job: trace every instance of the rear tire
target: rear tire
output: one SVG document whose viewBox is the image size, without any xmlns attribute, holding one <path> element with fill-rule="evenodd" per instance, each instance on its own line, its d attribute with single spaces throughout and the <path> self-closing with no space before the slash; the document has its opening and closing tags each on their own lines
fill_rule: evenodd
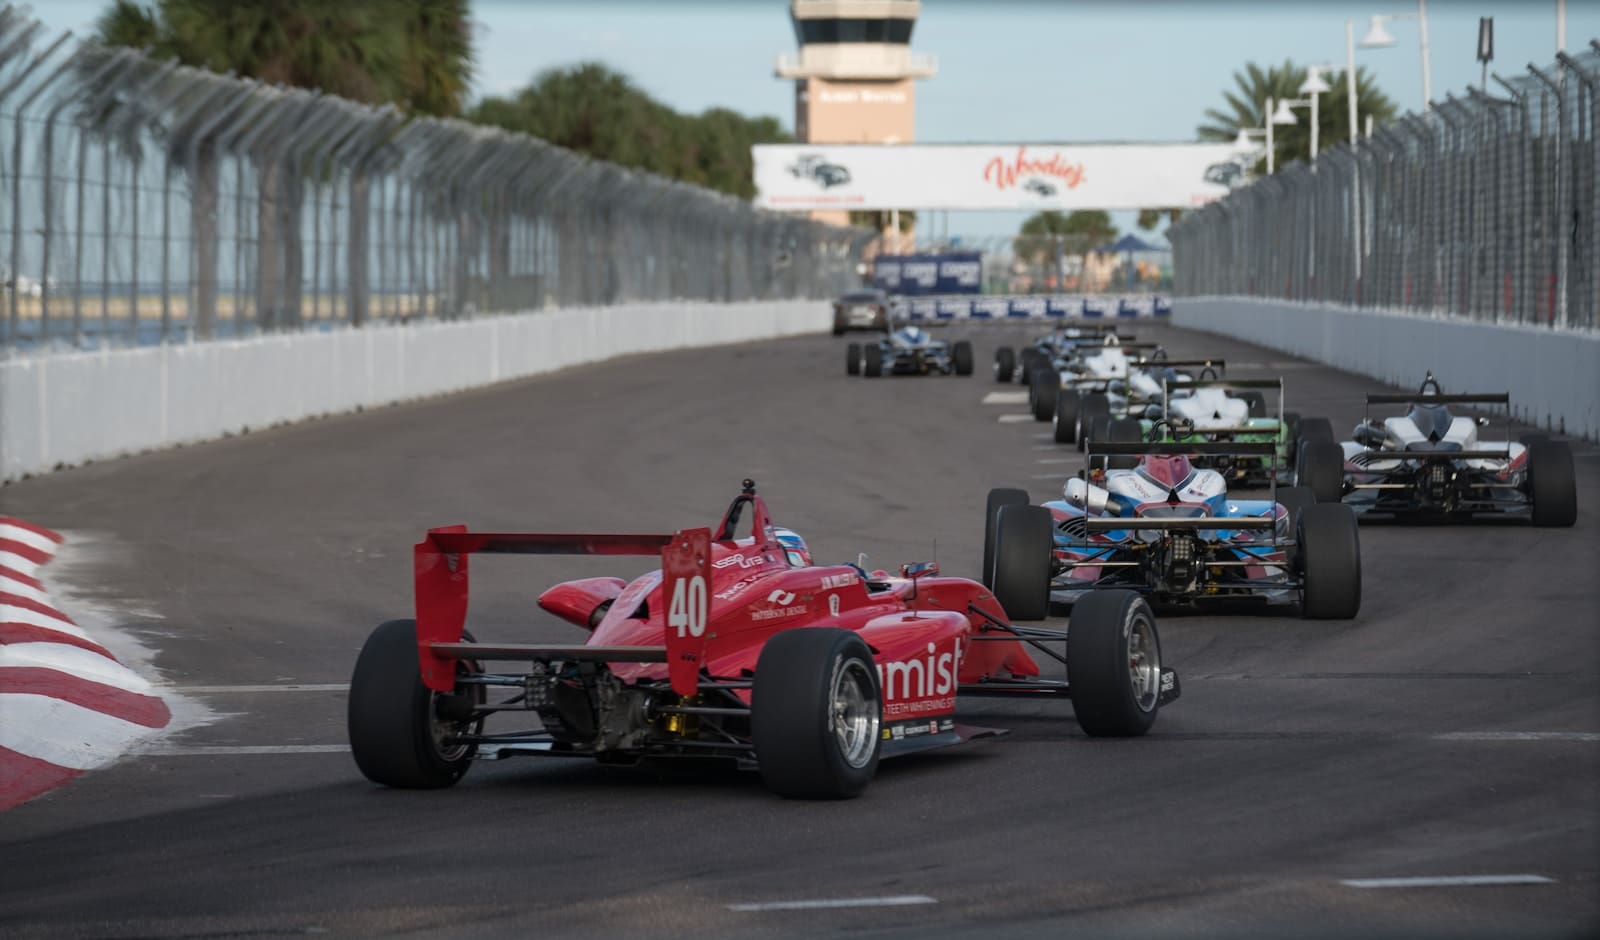
<svg viewBox="0 0 1600 940">
<path fill-rule="evenodd" d="M 1103 417 L 1109 421 L 1110 409 L 1109 398 L 1103 393 L 1096 392 L 1083 396 L 1080 404 L 1079 425 L 1080 430 L 1078 443 L 1080 451 L 1084 450 L 1086 441 L 1091 439 L 1096 427 L 1095 420 Z"/>
<path fill-rule="evenodd" d="M 1075 389 L 1058 389 L 1053 419 L 1053 439 L 1058 444 L 1070 444 L 1076 441 L 1078 434 L 1078 416 L 1081 398 Z"/>
<path fill-rule="evenodd" d="M 883 365 L 882 356 L 878 349 L 869 346 L 864 348 L 863 355 L 862 369 L 864 377 L 880 377 L 883 373 Z"/>
<path fill-rule="evenodd" d="M 1312 417 L 1298 419 L 1298 433 L 1297 440 L 1302 441 L 1314 440 L 1338 442 L 1333 432 L 1331 422 L 1326 417 Z"/>
<path fill-rule="evenodd" d="M 860 374 L 862 361 L 862 348 L 860 343 L 850 343 L 847 347 L 847 374 L 852 376 Z"/>
<path fill-rule="evenodd" d="M 1308 487 L 1300 486 L 1290 486 L 1277 489 L 1277 502 L 1287 511 L 1287 531 L 1292 535 L 1298 531 L 1299 520 L 1305 509 L 1316 504 L 1315 494 Z M 1298 563 L 1297 544 L 1286 547 L 1286 554 L 1291 568 L 1296 568 Z"/>
<path fill-rule="evenodd" d="M 761 777 L 768 788 L 782 797 L 800 799 L 841 799 L 859 796 L 875 775 L 881 747 L 882 697 L 872 653 L 860 635 L 844 629 L 805 628 L 782 631 L 769 638 L 759 654 L 752 690 L 751 734 Z"/>
<path fill-rule="evenodd" d="M 1144 735 L 1155 722 L 1160 705 L 1161 661 L 1160 645 L 1153 614 L 1147 602 L 1131 590 L 1092 591 L 1074 604 L 1067 635 L 1067 670 L 1075 717 L 1085 734 L 1097 737 L 1130 737 Z"/>
<path fill-rule="evenodd" d="M 351 681 L 347 713 L 347 725 L 352 754 L 361 772 L 371 781 L 388 787 L 410 789 L 437 789 L 453 785 L 464 776 L 476 751 L 476 745 L 445 745 L 439 738 L 453 731 L 471 730 L 469 724 L 439 719 L 434 712 L 438 694 L 422 684 L 415 620 L 393 620 L 383 623 L 372 632 L 359 654 Z M 459 661 L 463 670 L 472 668 L 465 660 Z"/>
<path fill-rule="evenodd" d="M 993 584 L 991 589 L 1007 617 L 1012 621 L 1043 620 L 1048 616 L 1050 583 L 1054 543 L 1054 523 L 1051 511 L 1042 506 L 1002 506 L 997 513 Z"/>
<path fill-rule="evenodd" d="M 1333 441 L 1311 439 L 1302 441 L 1296 461 L 1296 484 L 1310 490 L 1318 503 L 1336 503 L 1341 501 L 1343 493 L 1343 448 Z"/>
<path fill-rule="evenodd" d="M 1143 427 L 1138 418 L 1123 417 L 1110 420 L 1105 427 L 1104 443 L 1141 443 L 1143 439 Z M 1139 458 L 1135 456 L 1110 456 L 1105 459 L 1106 468 L 1110 470 L 1131 469 L 1137 466 Z"/>
<path fill-rule="evenodd" d="M 1033 371 L 1033 376 L 1030 388 L 1030 403 L 1035 420 L 1042 422 L 1051 420 L 1053 416 L 1057 397 L 1060 390 L 1059 374 L 1047 364 L 1041 362 Z"/>
<path fill-rule="evenodd" d="M 1029 494 L 1024 490 L 1013 488 L 996 488 L 989 491 L 986 502 L 984 547 L 982 567 L 979 580 L 984 586 L 992 589 L 994 581 L 994 563 L 998 516 L 1000 510 L 1003 506 L 1014 505 L 1029 505 L 1031 501 Z"/>
<path fill-rule="evenodd" d="M 1010 347 L 1002 346 L 996 350 L 994 366 L 995 378 L 997 383 L 1008 384 L 1012 382 L 1016 364 L 1014 352 Z"/>
<path fill-rule="evenodd" d="M 962 340 L 955 343 L 952 348 L 952 356 L 955 374 L 959 376 L 970 376 L 974 370 L 974 356 L 973 349 L 969 341 Z"/>
<path fill-rule="evenodd" d="M 1302 509 L 1296 531 L 1298 565 L 1300 570 L 1302 615 L 1309 619 L 1352 619 L 1359 612 L 1361 597 L 1361 574 L 1358 524 L 1354 512 L 1345 506 L 1319 503 Z"/>
<path fill-rule="evenodd" d="M 1540 440 L 1530 444 L 1528 464 L 1529 493 L 1532 504 L 1532 524 L 1541 527 L 1569 527 L 1575 524 L 1577 515 L 1575 469 L 1569 445 L 1564 441 Z"/>
</svg>

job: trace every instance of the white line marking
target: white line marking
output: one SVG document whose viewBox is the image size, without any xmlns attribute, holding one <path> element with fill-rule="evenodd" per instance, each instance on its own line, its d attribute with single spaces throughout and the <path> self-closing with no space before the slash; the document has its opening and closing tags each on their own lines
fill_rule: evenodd
<svg viewBox="0 0 1600 940">
<path fill-rule="evenodd" d="M 1024 413 L 1025 414 L 1005 414 L 997 416 L 997 421 L 1001 423 L 1017 423 L 1030 422 L 1034 420 L 1033 415 Z"/>
<path fill-rule="evenodd" d="M 1039 458 L 1034 461 L 1038 464 L 1048 465 L 1065 464 L 1075 462 L 1080 458 Z"/>
<path fill-rule="evenodd" d="M 349 687 L 348 683 L 332 683 L 324 684 L 237 685 L 189 686 L 174 686 L 171 690 L 185 694 L 237 694 L 279 692 L 336 692 L 347 691 Z"/>
<path fill-rule="evenodd" d="M 1500 731 L 1480 731 L 1476 732 L 1458 732 L 1440 733 L 1433 735 L 1434 740 L 1479 742 L 1514 741 L 1555 741 L 1600 742 L 1600 733 L 1572 732 Z"/>
<path fill-rule="evenodd" d="M 1030 479 L 1043 480 L 1060 480 L 1065 477 L 1061 471 L 1054 472 L 1056 473 L 1038 474 L 1030 475 Z"/>
<path fill-rule="evenodd" d="M 1026 404 L 1028 400 L 1028 392 L 1024 391 L 1012 392 L 993 391 L 986 394 L 982 400 L 982 404 L 1007 405 Z"/>
<path fill-rule="evenodd" d="M 727 905 L 728 910 L 740 912 L 776 911 L 906 906 L 938 903 L 936 899 L 923 895 L 907 895 L 870 898 L 851 898 L 744 903 Z"/>
<path fill-rule="evenodd" d="M 1447 887 L 1554 884 L 1554 879 L 1532 874 L 1511 874 L 1505 875 L 1447 876 L 1346 879 L 1340 882 L 1345 886 L 1362 889 L 1381 888 Z"/>
<path fill-rule="evenodd" d="M 350 751 L 349 745 L 291 745 L 269 746 L 195 745 L 155 745 L 150 747 L 138 749 L 140 754 L 150 756 L 177 757 L 245 756 L 259 755 L 341 753 Z"/>
</svg>

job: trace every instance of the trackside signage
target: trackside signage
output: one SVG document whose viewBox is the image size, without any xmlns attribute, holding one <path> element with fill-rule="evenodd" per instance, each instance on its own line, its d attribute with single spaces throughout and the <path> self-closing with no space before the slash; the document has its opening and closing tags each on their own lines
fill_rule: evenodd
<svg viewBox="0 0 1600 940">
<path fill-rule="evenodd" d="M 1190 207 L 1212 202 L 1243 182 L 1258 153 L 1224 143 L 1116 144 L 1033 143 L 984 145 L 759 145 L 752 148 L 758 205 L 771 209 L 1125 209 Z"/>
</svg>

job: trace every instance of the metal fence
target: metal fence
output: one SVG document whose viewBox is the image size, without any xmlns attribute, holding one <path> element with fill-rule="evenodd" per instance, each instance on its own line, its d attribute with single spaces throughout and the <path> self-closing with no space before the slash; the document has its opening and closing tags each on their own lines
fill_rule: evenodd
<svg viewBox="0 0 1600 940">
<path fill-rule="evenodd" d="M 1491 93 L 1475 88 L 1381 127 L 1353 147 L 1347 143 L 1321 152 L 1314 165 L 1294 164 L 1184 218 L 1167 231 L 1175 253 L 1175 290 L 1178 295 L 1246 295 L 1466 316 L 1481 320 L 1588 329 L 1600 328 L 1600 191 L 1596 187 L 1597 124 L 1600 120 L 1600 43 L 1592 42 L 1590 50 L 1511 78 L 1495 75 Z"/>
<path fill-rule="evenodd" d="M 855 283 L 862 248 L 876 234 L 755 209 L 737 198 L 589 159 L 529 137 L 451 120 L 410 119 L 396 110 L 211 73 L 63 36 L 52 38 L 20 9 L 0 5 L 0 261 L 6 287 L 0 321 L 0 348 L 46 345 L 77 347 L 249 335 L 264 331 L 651 300 L 729 301 L 829 296 Z"/>
</svg>

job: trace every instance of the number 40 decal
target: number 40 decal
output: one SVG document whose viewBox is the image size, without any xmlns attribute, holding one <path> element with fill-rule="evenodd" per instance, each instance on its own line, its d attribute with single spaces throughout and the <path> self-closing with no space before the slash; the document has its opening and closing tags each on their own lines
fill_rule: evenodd
<svg viewBox="0 0 1600 940">
<path fill-rule="evenodd" d="M 676 627 L 679 639 L 686 636 L 699 637 L 705 632 L 707 613 L 707 585 L 703 576 L 695 575 L 688 578 L 680 578 L 675 581 L 669 605 L 667 623 L 669 627 Z"/>
</svg>

